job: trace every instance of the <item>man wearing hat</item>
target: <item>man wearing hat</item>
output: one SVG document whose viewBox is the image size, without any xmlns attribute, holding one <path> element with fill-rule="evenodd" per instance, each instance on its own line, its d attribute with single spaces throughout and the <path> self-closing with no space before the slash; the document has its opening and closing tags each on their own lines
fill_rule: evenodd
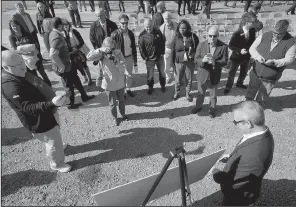
<svg viewBox="0 0 296 207">
<path fill-rule="evenodd" d="M 279 20 L 276 24 L 274 30 L 269 32 L 264 33 L 257 38 L 251 46 L 249 51 L 252 57 L 255 61 L 253 67 L 253 69 L 250 73 L 250 80 L 247 92 L 246 99 L 249 100 L 255 100 L 264 105 L 272 90 L 275 84 L 280 78 L 285 68 L 292 63 L 295 59 L 296 51 L 296 47 L 295 38 L 291 34 L 287 32 L 290 23 L 286 20 Z"/>
<path fill-rule="evenodd" d="M 57 111 L 57 107 L 64 105 L 67 101 L 66 96 L 56 96 L 55 92 L 41 79 L 29 72 L 28 74 L 25 63 L 21 56 L 14 51 L 5 50 L 7 51 L 2 51 L 2 65 L 3 69 L 2 74 L 2 94 L 15 112 L 23 125 L 26 128 L 33 134 L 33 137 L 45 143 L 46 149 L 46 154 L 50 162 L 50 167 L 52 170 L 56 170 L 60 172 L 68 172 L 71 170 L 71 166 L 65 163 L 64 149 L 67 145 L 63 144 L 59 125 L 59 121 Z"/>
</svg>

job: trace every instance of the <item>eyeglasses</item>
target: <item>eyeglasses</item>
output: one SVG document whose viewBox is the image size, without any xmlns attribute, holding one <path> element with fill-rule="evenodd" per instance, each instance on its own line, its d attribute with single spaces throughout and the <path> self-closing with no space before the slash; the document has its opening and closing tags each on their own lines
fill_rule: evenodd
<svg viewBox="0 0 296 207">
<path fill-rule="evenodd" d="M 239 121 L 237 121 L 233 120 L 233 124 L 236 125 L 240 123 L 247 122 L 245 120 Z"/>
<path fill-rule="evenodd" d="M 218 36 L 216 35 L 207 35 L 211 38 L 214 37 L 215 38 Z"/>
<path fill-rule="evenodd" d="M 128 22 L 120 22 L 120 24 L 124 25 L 128 25 Z"/>
</svg>

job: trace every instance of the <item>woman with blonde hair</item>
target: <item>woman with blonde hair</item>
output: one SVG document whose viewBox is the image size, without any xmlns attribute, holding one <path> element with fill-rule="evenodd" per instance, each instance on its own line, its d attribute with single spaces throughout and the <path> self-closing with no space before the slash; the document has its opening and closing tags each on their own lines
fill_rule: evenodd
<svg viewBox="0 0 296 207">
<path fill-rule="evenodd" d="M 53 22 L 54 18 L 47 18 L 43 20 L 43 25 L 42 23 L 43 31 L 43 38 L 45 46 L 49 54 L 50 48 L 49 39 L 49 35 L 53 29 Z"/>
</svg>

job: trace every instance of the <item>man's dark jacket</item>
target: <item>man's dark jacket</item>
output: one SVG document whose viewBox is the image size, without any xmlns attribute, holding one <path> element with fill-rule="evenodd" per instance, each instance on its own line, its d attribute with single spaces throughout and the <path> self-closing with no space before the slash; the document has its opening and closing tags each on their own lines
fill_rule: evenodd
<svg viewBox="0 0 296 207">
<path fill-rule="evenodd" d="M 274 150 L 274 141 L 271 133 L 268 129 L 265 133 L 251 138 L 236 146 L 225 166 L 223 171 L 218 172 L 214 174 L 214 180 L 221 185 L 221 189 L 224 195 L 224 205 L 248 205 L 253 204 L 260 195 L 261 184 L 264 176 L 268 170 L 272 162 Z"/>
<path fill-rule="evenodd" d="M 152 32 L 150 33 L 149 33 L 145 30 L 140 33 L 139 38 L 139 48 L 141 56 L 143 59 L 143 60 L 147 61 L 151 60 L 152 61 L 157 61 L 159 60 L 161 55 L 164 55 L 165 51 L 165 39 L 161 31 L 153 28 Z"/>
<path fill-rule="evenodd" d="M 25 128 L 34 133 L 43 133 L 50 130 L 58 125 L 52 111 L 57 107 L 50 101 L 47 101 L 46 99 L 36 87 L 30 83 L 24 78 L 15 76 L 2 70 L 2 92 L 3 96 L 8 102 L 12 108 L 16 113 Z M 37 77 L 38 81 L 43 81 L 36 76 Z"/>
<path fill-rule="evenodd" d="M 256 38 L 256 32 L 254 28 L 250 29 L 249 32 L 249 38 L 247 39 L 242 28 L 241 28 L 234 32 L 231 38 L 229 43 L 229 47 L 233 52 L 230 58 L 230 60 L 237 62 L 245 61 L 246 60 L 250 60 L 251 55 L 250 57 L 249 51 L 247 54 L 243 55 L 240 53 L 243 48 L 247 50 L 247 52 L 255 40 Z"/>
<path fill-rule="evenodd" d="M 115 30 L 111 35 L 111 38 L 115 40 L 116 44 L 116 49 L 122 50 L 121 51 L 124 56 L 125 56 L 124 44 L 123 31 L 123 30 L 119 28 L 120 29 Z M 134 63 L 134 65 L 137 65 L 137 53 L 135 39 L 134 33 L 130 30 L 128 28 L 128 35 L 130 39 L 131 43 L 132 52 Z"/>
<path fill-rule="evenodd" d="M 105 33 L 103 28 L 101 26 L 100 22 L 97 20 L 93 22 L 90 28 L 90 36 L 89 34 L 90 40 L 94 48 L 95 49 L 100 48 L 102 45 L 103 41 L 106 37 L 110 37 L 111 33 L 117 29 L 117 24 L 112 21 L 108 19 L 106 19 L 106 22 L 105 22 L 107 30 L 107 34 L 103 34 Z"/>
</svg>

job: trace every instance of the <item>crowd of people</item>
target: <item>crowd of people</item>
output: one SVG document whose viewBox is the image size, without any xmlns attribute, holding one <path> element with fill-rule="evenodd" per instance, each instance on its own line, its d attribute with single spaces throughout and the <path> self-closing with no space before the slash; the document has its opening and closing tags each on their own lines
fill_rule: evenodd
<svg viewBox="0 0 296 207">
<path fill-rule="evenodd" d="M 264 107 L 274 86 L 279 80 L 285 68 L 296 60 L 296 39 L 288 32 L 289 22 L 284 19 L 278 21 L 272 31 L 266 32 L 256 37 L 256 32 L 260 31 L 263 26 L 256 16 L 261 7 L 252 6 L 251 11 L 247 10 L 242 17 L 240 27 L 233 33 L 228 45 L 219 40 L 219 29 L 215 26 L 209 27 L 206 39 L 202 41 L 192 30 L 188 21 L 184 19 L 174 23 L 171 12 L 166 11 L 165 2 L 139 1 L 139 6 L 153 15 L 144 19 L 144 29 L 139 35 L 137 45 L 135 35 L 129 28 L 129 15 L 122 13 L 118 19 L 119 27 L 110 18 L 110 7 L 107 1 L 102 1 L 95 14 L 98 19 L 91 24 L 89 36 L 93 49 L 89 49 L 80 33 L 72 27 L 82 27 L 77 1 L 65 1 L 65 6 L 69 11 L 72 24 L 65 19 L 54 16 L 53 1 L 37 1 L 37 27 L 25 9 L 23 3 L 16 3 L 16 12 L 9 22 L 11 50 L 2 47 L 2 94 L 15 111 L 24 126 L 32 132 L 33 136 L 45 143 L 51 169 L 69 173 L 72 167 L 64 162 L 64 150 L 68 145 L 62 142 L 57 108 L 66 105 L 70 109 L 78 109 L 82 104 L 75 103 L 74 87 L 80 92 L 82 101 L 86 102 L 96 97 L 87 94 L 77 73 L 77 69 L 84 78 L 84 84 L 93 85 L 92 75 L 88 66 L 88 60 L 99 70 L 96 85 L 99 91 L 106 92 L 114 125 L 118 126 L 120 122 L 129 120 L 125 110 L 125 98 L 136 96 L 132 89 L 133 73 L 138 72 L 137 47 L 147 69 L 147 94 L 152 96 L 154 89 L 154 71 L 155 65 L 159 74 L 160 92 L 165 93 L 167 84 L 174 80 L 175 90 L 171 100 L 177 100 L 180 96 L 181 87 L 184 78 L 187 101 L 192 102 L 194 98 L 191 94 L 194 71 L 198 70 L 196 76 L 198 93 L 191 114 L 197 114 L 202 110 L 206 92 L 209 89 L 210 99 L 209 117 L 216 117 L 217 91 L 221 78 L 222 69 L 231 61 L 228 78 L 224 91 L 225 95 L 229 94 L 233 86 L 236 72 L 240 67 L 240 73 L 235 87 L 247 90 L 245 101 L 237 105 L 234 111 L 234 124 L 239 126 L 245 135 L 230 158 L 225 170 L 214 174 L 215 182 L 220 183 L 224 194 L 224 203 L 230 205 L 248 205 L 254 203 L 258 196 L 258 182 L 260 184 L 271 163 L 273 151 L 273 139 L 269 129 L 265 126 Z M 64 95 L 56 95 L 51 86 L 51 82 L 44 69 L 38 34 L 42 35 L 46 49 L 52 62 L 53 71 L 60 77 L 65 90 Z M 189 12 L 195 13 L 195 4 L 201 1 L 184 0 L 184 13 L 186 4 Z M 250 166 L 246 171 L 244 163 L 260 167 L 253 172 Z M 203 5 L 209 13 L 211 1 L 204 1 Z M 255 177 L 246 182 L 237 180 L 246 178 L 253 173 Z M 238 161 L 242 171 L 237 170 L 237 175 L 233 167 Z M 120 10 L 125 12 L 124 1 L 119 1 Z M 249 86 L 243 84 L 249 70 Z M 122 119 L 117 118 L 117 102 Z M 247 145 L 251 150 L 247 152 L 240 145 Z M 89 1 L 93 11 L 95 11 L 93 1 Z M 182 1 L 178 1 L 178 14 Z M 232 51 L 229 59 L 228 48 Z M 245 192 L 251 193 L 248 199 Z M 81 10 L 83 1 L 79 1 Z M 255 145 L 251 140 L 258 140 Z M 247 0 L 246 4 L 250 5 L 251 1 Z"/>
</svg>

